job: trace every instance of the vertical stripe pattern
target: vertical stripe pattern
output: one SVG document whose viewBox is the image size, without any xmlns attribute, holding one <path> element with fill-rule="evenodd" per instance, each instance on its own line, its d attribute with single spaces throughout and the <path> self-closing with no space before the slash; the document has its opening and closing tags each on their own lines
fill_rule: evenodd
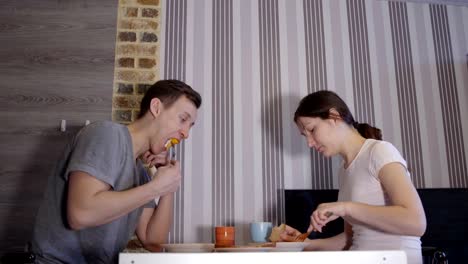
<svg viewBox="0 0 468 264">
<path fill-rule="evenodd" d="M 407 7 L 406 3 L 396 2 L 389 2 L 389 10 L 393 45 L 395 70 L 398 99 L 398 108 L 399 108 L 403 147 L 403 156 L 406 158 L 413 182 L 417 187 L 421 187 L 425 186 L 422 154 L 421 149 L 421 144 L 418 109 L 416 97 L 416 93 L 411 46 L 410 41 L 408 20 Z"/>
<path fill-rule="evenodd" d="M 213 67 L 212 86 L 213 139 L 212 146 L 213 155 L 212 166 L 213 198 L 212 205 L 214 210 L 213 217 L 213 225 L 234 225 L 234 208 L 235 204 L 234 195 L 234 162 L 233 109 L 233 49 L 232 45 L 233 27 L 232 0 L 213 0 L 212 47 L 213 45 L 212 63 Z"/>
<path fill-rule="evenodd" d="M 301 98 L 312 92 L 325 89 L 335 91 L 347 102 L 357 121 L 382 126 L 385 139 L 397 147 L 408 162 L 415 185 L 422 188 L 467 187 L 468 177 L 466 167 L 466 122 L 461 114 L 467 107 L 464 83 L 468 82 L 468 65 L 465 60 L 468 31 L 466 15 L 468 7 L 449 8 L 438 5 L 367 0 L 162 0 L 160 76 L 166 79 L 174 78 L 186 81 L 203 96 L 203 103 L 189 140 L 178 145 L 176 150 L 184 172 L 182 186 L 175 196 L 174 223 L 170 232 L 170 242 L 213 242 L 213 226 L 232 225 L 236 227 L 236 243 L 240 245 L 250 243 L 248 223 L 255 221 L 270 221 L 277 225 L 284 221 L 284 189 L 338 189 L 337 173 L 341 164 L 340 156 L 330 160 L 309 149 L 293 123 L 292 116 Z M 151 48 L 155 43 L 144 43 Z"/>
<path fill-rule="evenodd" d="M 464 140 L 461 125 L 461 118 L 454 65 L 450 32 L 447 15 L 447 7 L 442 5 L 430 5 L 430 12 L 434 42 L 434 51 L 436 59 L 437 73 L 442 111 L 446 145 L 447 159 L 449 174 L 450 186 L 455 188 L 464 187 L 468 187 L 468 179 L 464 146 Z"/>
<path fill-rule="evenodd" d="M 167 1 L 166 22 L 165 55 L 164 79 L 178 79 L 184 81 L 186 77 L 185 67 L 186 51 L 186 17 L 187 7 L 186 0 L 176 0 L 172 1 Z M 184 216 L 184 181 L 182 177 L 181 188 L 175 193 L 174 210 L 174 223 L 171 228 L 169 239 L 170 243 L 178 243 L 183 242 L 184 236 L 183 224 Z M 185 145 L 183 141 L 175 147 L 176 153 L 176 157 L 180 162 L 182 168 L 184 167 Z"/>
<path fill-rule="evenodd" d="M 305 40 L 307 79 L 308 92 L 310 93 L 321 90 L 328 90 L 325 54 L 323 20 L 322 0 L 303 0 Z M 333 188 L 332 164 L 332 160 L 323 156 L 315 150 L 311 149 L 310 153 L 311 157 L 311 165 L 312 189 L 329 189 Z"/>
<path fill-rule="evenodd" d="M 271 221 L 276 223 L 283 218 L 283 192 L 284 180 L 283 157 L 281 152 L 283 148 L 281 101 L 280 95 L 281 91 L 280 57 L 278 15 L 278 0 L 259 0 L 259 37 L 260 71 L 261 109 L 263 132 L 262 145 L 263 189 L 264 217 L 265 221 Z"/>
<path fill-rule="evenodd" d="M 371 74 L 369 55 L 369 51 L 367 27 L 367 21 L 365 9 L 365 0 L 346 0 L 347 7 L 349 34 L 352 74 L 352 79 L 355 111 L 354 116 L 357 122 L 363 123 L 367 123 L 371 125 L 375 125 L 374 116 L 374 107 Z"/>
</svg>

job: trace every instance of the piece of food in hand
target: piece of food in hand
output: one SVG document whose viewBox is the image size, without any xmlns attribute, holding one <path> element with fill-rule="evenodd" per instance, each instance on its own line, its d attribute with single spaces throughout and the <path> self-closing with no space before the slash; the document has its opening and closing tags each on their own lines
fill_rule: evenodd
<svg viewBox="0 0 468 264">
<path fill-rule="evenodd" d="M 278 242 L 280 239 L 280 234 L 284 232 L 286 228 L 286 225 L 283 223 L 277 227 L 273 227 L 272 230 L 271 234 L 269 238 L 271 242 Z"/>
<path fill-rule="evenodd" d="M 173 146 L 177 145 L 179 142 L 179 140 L 175 138 L 172 138 L 168 140 L 165 145 L 166 150 L 168 150 Z"/>
</svg>

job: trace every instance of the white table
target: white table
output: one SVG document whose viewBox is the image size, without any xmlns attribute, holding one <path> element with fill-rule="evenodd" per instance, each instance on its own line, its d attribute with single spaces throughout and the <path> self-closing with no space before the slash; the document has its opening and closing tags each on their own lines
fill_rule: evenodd
<svg viewBox="0 0 468 264">
<path fill-rule="evenodd" d="M 212 264 L 247 264 L 251 263 L 286 264 L 304 264 L 308 263 L 319 264 L 339 263 L 354 264 L 406 264 L 407 260 L 404 251 L 335 251 L 312 252 L 260 252 L 226 253 L 222 252 L 204 253 L 121 253 L 119 257 L 119 264 L 189 264 L 193 263 Z"/>
</svg>

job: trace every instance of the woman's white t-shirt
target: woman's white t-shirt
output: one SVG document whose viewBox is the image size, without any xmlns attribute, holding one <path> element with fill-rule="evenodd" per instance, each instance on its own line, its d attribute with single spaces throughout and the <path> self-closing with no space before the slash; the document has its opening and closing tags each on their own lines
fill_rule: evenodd
<svg viewBox="0 0 468 264">
<path fill-rule="evenodd" d="M 338 201 L 350 201 L 379 206 L 391 205 L 389 198 L 380 182 L 378 175 L 380 170 L 384 165 L 395 162 L 401 163 L 407 169 L 407 164 L 399 152 L 391 143 L 372 139 L 367 139 L 363 145 L 355 158 L 346 169 L 342 166 L 339 172 L 339 192 Z M 404 250 L 408 257 L 408 263 L 422 263 L 421 246 L 420 237 L 395 235 L 387 233 L 359 224 L 351 224 L 353 232 L 352 245 L 350 250 Z M 408 178 L 410 173 L 407 171 Z"/>
</svg>

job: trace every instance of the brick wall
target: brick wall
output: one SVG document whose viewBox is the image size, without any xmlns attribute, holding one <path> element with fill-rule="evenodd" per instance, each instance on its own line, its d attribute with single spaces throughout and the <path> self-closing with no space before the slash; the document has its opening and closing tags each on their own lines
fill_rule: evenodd
<svg viewBox="0 0 468 264">
<path fill-rule="evenodd" d="M 117 122 L 124 123 L 129 123 L 135 119 L 138 114 L 139 104 L 143 95 L 150 85 L 159 79 L 158 69 L 159 53 L 160 13 L 160 0 L 119 0 L 116 45 L 114 83 L 112 113 L 112 119 Z"/>
</svg>

